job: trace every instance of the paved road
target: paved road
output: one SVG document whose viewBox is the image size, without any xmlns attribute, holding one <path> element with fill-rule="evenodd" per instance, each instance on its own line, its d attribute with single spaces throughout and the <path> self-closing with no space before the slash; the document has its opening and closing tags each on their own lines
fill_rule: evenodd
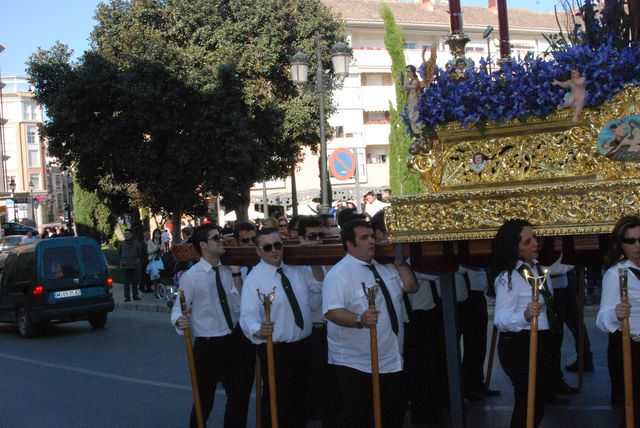
<svg viewBox="0 0 640 428">
<path fill-rule="evenodd" d="M 150 295 L 144 295 L 142 302 L 124 303 L 116 287 L 117 308 L 110 316 L 107 327 L 100 331 L 92 331 L 86 321 L 56 326 L 37 339 L 23 340 L 12 325 L 0 324 L 0 426 L 5 427 L 172 427 L 185 426 L 191 404 L 191 393 L 184 350 L 184 342 L 168 324 L 168 311 Z M 593 316 L 589 316 L 587 321 L 594 344 L 596 373 L 586 375 L 585 392 L 571 398 L 571 406 L 548 408 L 542 427 L 557 427 L 570 424 L 584 428 L 618 427 L 616 416 L 609 406 L 609 388 L 606 364 L 606 335 L 595 330 Z M 492 387 L 502 389 L 504 395 L 478 403 L 470 403 L 467 418 L 469 428 L 508 426 L 512 400 L 511 387 L 496 359 Z M 220 390 L 209 426 L 221 427 L 224 395 Z M 564 360 L 573 358 L 570 341 L 566 341 Z M 252 398 L 249 427 L 253 427 L 254 403 Z M 570 374 L 566 376 L 570 384 L 577 384 L 576 376 Z M 311 423 L 310 427 L 318 427 L 319 423 Z"/>
</svg>

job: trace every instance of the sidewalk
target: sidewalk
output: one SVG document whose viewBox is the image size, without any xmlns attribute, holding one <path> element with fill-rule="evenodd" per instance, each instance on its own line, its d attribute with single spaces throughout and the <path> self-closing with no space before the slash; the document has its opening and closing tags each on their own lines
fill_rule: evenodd
<svg viewBox="0 0 640 428">
<path fill-rule="evenodd" d="M 137 301 L 124 302 L 124 286 L 120 283 L 113 283 L 113 296 L 116 309 L 133 310 L 138 311 L 153 312 L 170 313 L 171 309 L 167 305 L 167 301 L 155 298 L 153 293 L 139 293 L 139 297 L 143 300 Z"/>
</svg>

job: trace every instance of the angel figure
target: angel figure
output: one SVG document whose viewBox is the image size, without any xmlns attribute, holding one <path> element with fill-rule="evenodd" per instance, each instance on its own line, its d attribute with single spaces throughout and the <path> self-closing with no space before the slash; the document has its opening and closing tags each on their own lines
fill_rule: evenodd
<svg viewBox="0 0 640 428">
<path fill-rule="evenodd" d="M 571 79 L 564 81 L 553 80 L 552 85 L 570 89 L 569 95 L 564 102 L 557 107 L 558 110 L 573 107 L 574 111 L 572 122 L 577 123 L 580 115 L 585 106 L 586 94 L 586 77 L 581 77 L 579 69 L 571 69 Z"/>
</svg>

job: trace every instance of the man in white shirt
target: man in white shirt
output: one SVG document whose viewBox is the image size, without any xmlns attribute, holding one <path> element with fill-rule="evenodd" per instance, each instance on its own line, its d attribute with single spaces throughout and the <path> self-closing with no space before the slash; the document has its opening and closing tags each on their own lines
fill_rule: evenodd
<svg viewBox="0 0 640 428">
<path fill-rule="evenodd" d="M 189 311 L 188 315 L 182 315 L 179 298 L 174 304 L 171 319 L 179 334 L 183 334 L 183 330 L 190 327 L 195 340 L 193 348 L 202 410 L 205 423 L 213 407 L 217 383 L 221 381 L 227 396 L 227 403 L 224 423 L 224 427 L 246 427 L 248 403 L 253 382 L 255 362 L 255 349 L 241 332 L 238 323 L 240 291 L 242 286 L 239 270 L 232 271 L 220 263 L 220 256 L 225 253 L 221 236 L 215 226 L 208 224 L 196 228 L 193 234 L 192 243 L 196 251 L 201 255 L 201 259 L 180 277 L 180 287 L 184 292 L 185 298 Z M 191 410 L 190 427 L 197 427 L 195 409 Z"/>
<path fill-rule="evenodd" d="M 270 427 L 269 385 L 265 344 L 267 337 L 271 335 L 274 345 L 276 386 L 279 424 L 283 427 L 305 427 L 307 422 L 308 412 L 304 405 L 304 398 L 307 393 L 310 365 L 310 355 L 308 349 L 308 339 L 312 330 L 312 308 L 320 306 L 321 297 L 312 292 L 312 288 L 320 287 L 320 283 L 314 280 L 310 270 L 290 267 L 282 263 L 283 245 L 278 229 L 269 228 L 258 231 L 256 238 L 256 250 L 261 260 L 251 271 L 246 278 L 241 299 L 240 316 L 240 324 L 244 333 L 254 344 L 258 345 L 258 355 L 262 363 L 263 371 L 263 417 L 262 426 Z M 265 321 L 264 306 L 258 294 L 267 295 L 275 292 L 271 308 L 271 322 Z"/>
<path fill-rule="evenodd" d="M 382 426 L 392 428 L 402 426 L 407 403 L 403 372 L 403 286 L 397 269 L 392 265 L 382 265 L 373 260 L 375 249 L 375 238 L 371 227 L 366 221 L 356 220 L 343 225 L 341 232 L 342 243 L 347 255 L 328 272 L 323 285 L 323 311 L 328 321 L 329 364 L 335 365 L 338 382 L 338 391 L 342 404 L 339 426 L 354 428 L 370 428 L 373 424 L 370 341 L 369 328 L 377 326 L 378 357 L 381 391 Z M 369 309 L 364 288 L 376 286 L 376 308 Z"/>
<path fill-rule="evenodd" d="M 390 204 L 381 201 L 377 199 L 375 193 L 372 191 L 370 191 L 365 194 L 364 198 L 365 202 L 364 211 L 367 214 L 372 217 L 379 211 L 390 205 Z"/>
</svg>

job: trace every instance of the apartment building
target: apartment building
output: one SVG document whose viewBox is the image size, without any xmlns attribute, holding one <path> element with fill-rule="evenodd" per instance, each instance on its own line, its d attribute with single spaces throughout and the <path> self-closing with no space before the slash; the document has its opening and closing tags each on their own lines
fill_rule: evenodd
<svg viewBox="0 0 640 428">
<path fill-rule="evenodd" d="M 420 0 L 407 1 L 337 0 L 320 0 L 346 23 L 349 43 L 353 51 L 353 60 L 343 88 L 333 93 L 338 111 L 328 119 L 335 135 L 327 144 L 328 156 L 337 148 L 349 148 L 356 152 L 361 189 L 381 189 L 389 185 L 388 140 L 390 129 L 389 105 L 395 106 L 395 92 L 390 59 L 384 44 L 384 24 L 380 16 L 380 9 L 384 4 L 391 9 L 405 37 L 405 63 L 419 66 L 422 62 L 421 53 L 423 48 L 437 44 L 437 64 L 442 67 L 452 58 L 444 39 L 449 33 L 448 3 Z M 508 14 L 512 58 L 522 57 L 529 53 L 540 55 L 549 47 L 542 34 L 558 33 L 558 26 L 554 13 L 540 13 L 522 9 L 509 9 Z M 464 30 L 471 40 L 466 46 L 466 54 L 478 64 L 481 57 L 491 56 L 495 60 L 499 54 L 497 9 L 495 0 L 489 0 L 486 7 L 462 6 Z M 303 203 L 319 195 L 318 157 L 307 151 L 304 162 L 296 168 L 296 184 L 299 202 Z M 291 177 L 267 184 L 269 204 L 285 205 L 291 198 Z M 332 179 L 334 199 L 354 196 L 355 180 L 340 181 Z M 252 191 L 252 201 L 259 204 L 262 200 L 263 189 L 260 182 Z M 482 37 L 489 26 L 495 28 L 487 38 Z"/>
</svg>

